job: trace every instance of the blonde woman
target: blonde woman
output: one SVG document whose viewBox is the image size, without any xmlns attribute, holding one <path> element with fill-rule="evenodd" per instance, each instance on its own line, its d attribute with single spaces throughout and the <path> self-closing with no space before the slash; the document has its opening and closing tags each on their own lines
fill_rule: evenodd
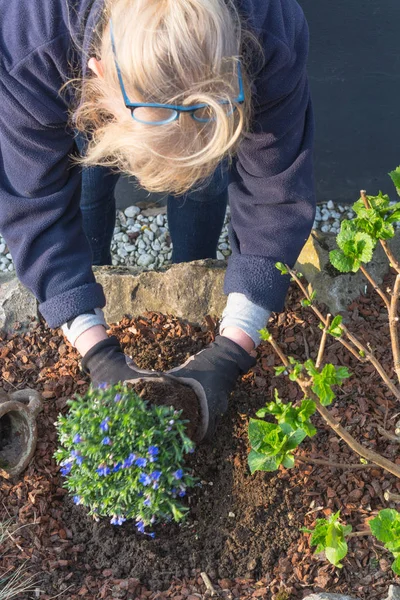
<svg viewBox="0 0 400 600">
<path fill-rule="evenodd" d="M 239 374 L 246 372 L 254 363 L 251 353 L 259 342 L 258 330 L 265 326 L 272 311 L 282 311 L 289 281 L 273 267 L 278 260 L 293 266 L 311 230 L 315 209 L 312 160 L 313 125 L 306 71 L 308 31 L 304 15 L 295 0 L 56 0 L 41 2 L 0 0 L 0 230 L 11 252 L 19 279 L 35 294 L 42 314 L 51 328 L 62 326 L 65 335 L 83 356 L 83 366 L 95 385 L 140 377 L 140 371 L 122 351 L 116 339 L 107 337 L 103 312 L 106 297 L 94 278 L 91 265 L 110 263 L 110 243 L 115 221 L 114 189 L 119 170 L 136 177 L 146 190 L 169 192 L 168 213 L 174 263 L 215 256 L 228 198 L 232 214 L 231 243 L 233 252 L 226 274 L 225 291 L 228 297 L 219 335 L 214 343 L 172 373 L 195 386 L 204 399 L 210 437 L 219 416 L 226 410 L 228 396 Z"/>
</svg>

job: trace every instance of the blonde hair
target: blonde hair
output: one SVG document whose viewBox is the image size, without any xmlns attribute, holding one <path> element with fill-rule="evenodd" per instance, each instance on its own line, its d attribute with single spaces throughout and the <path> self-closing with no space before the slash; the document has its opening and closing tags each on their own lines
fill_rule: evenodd
<svg viewBox="0 0 400 600">
<path fill-rule="evenodd" d="M 92 76 L 82 80 L 78 104 L 73 114 L 74 127 L 87 134 L 89 141 L 86 155 L 79 160 L 82 165 L 101 165 L 116 169 L 136 177 L 141 185 L 149 191 L 182 194 L 209 178 L 223 158 L 232 159 L 249 125 L 251 113 L 250 84 L 243 64 L 242 69 L 245 91 L 245 102 L 234 104 L 232 100 L 238 96 L 238 62 L 243 46 L 244 33 L 241 21 L 232 0 L 107 0 L 94 52 L 102 59 L 103 77 Z M 179 120 L 160 126 L 148 125 L 136 122 L 124 103 L 118 79 L 110 37 L 110 19 L 112 19 L 117 57 L 127 94 L 131 101 L 189 105 L 208 104 L 213 111 L 214 119 L 207 123 L 196 122 L 189 114 L 181 114 Z M 227 101 L 234 112 L 230 115 L 220 101 Z"/>
</svg>

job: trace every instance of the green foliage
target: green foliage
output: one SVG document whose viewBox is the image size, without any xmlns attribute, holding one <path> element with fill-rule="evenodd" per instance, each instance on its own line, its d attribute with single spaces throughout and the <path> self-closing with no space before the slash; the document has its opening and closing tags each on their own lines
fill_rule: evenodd
<svg viewBox="0 0 400 600">
<path fill-rule="evenodd" d="M 304 439 L 306 435 L 305 431 L 300 429 L 292 432 L 285 433 L 281 426 L 260 420 L 250 419 L 249 430 L 248 428 L 250 444 L 252 449 L 248 457 L 248 462 L 252 475 L 256 470 L 269 471 L 276 471 L 282 463 L 287 468 L 292 468 L 294 465 L 294 459 L 293 452 Z"/>
<path fill-rule="evenodd" d="M 372 258 L 374 248 L 376 243 L 369 234 L 359 230 L 355 221 L 350 221 L 344 220 L 341 225 L 341 229 L 336 239 L 340 250 L 334 250 L 330 252 L 330 260 L 333 266 L 341 272 L 357 272 L 362 263 L 368 263 Z"/>
<path fill-rule="evenodd" d="M 259 332 L 260 336 L 263 341 L 270 341 L 271 339 L 271 335 L 267 329 L 266 328 L 259 330 Z"/>
<path fill-rule="evenodd" d="M 372 519 L 369 524 L 373 535 L 381 542 L 384 543 L 386 549 L 392 553 L 395 559 L 391 569 L 398 575 L 400 575 L 400 513 L 393 509 L 384 509 L 379 512 L 376 518 Z"/>
<path fill-rule="evenodd" d="M 306 298 L 301 301 L 301 305 L 304 307 L 308 307 L 311 306 L 316 297 L 316 291 L 313 291 L 310 295 L 309 299 Z"/>
<path fill-rule="evenodd" d="M 320 372 L 315 366 L 315 364 L 310 358 L 304 365 L 309 375 L 313 380 L 312 390 L 318 397 L 323 406 L 327 406 L 331 404 L 335 397 L 332 386 L 341 384 L 343 380 L 352 376 L 346 367 L 337 367 L 331 364 L 326 364 Z"/>
<path fill-rule="evenodd" d="M 289 379 L 292 381 L 296 381 L 300 376 L 302 372 L 304 367 L 303 366 L 300 362 L 295 360 L 293 357 L 289 357 L 289 362 L 291 366 L 290 368 L 289 375 Z"/>
<path fill-rule="evenodd" d="M 281 464 L 287 468 L 294 467 L 294 459 L 293 452 L 307 436 L 311 437 L 317 433 L 309 418 L 316 412 L 315 402 L 307 399 L 303 400 L 299 407 L 295 407 L 292 403 L 284 404 L 275 389 L 275 401 L 269 403 L 257 412 L 258 417 L 263 418 L 267 415 L 272 415 L 276 419 L 277 425 L 256 419 L 250 419 L 248 432 L 251 449 L 248 459 L 251 474 L 258 470 L 269 471 L 276 471 Z"/>
<path fill-rule="evenodd" d="M 61 472 L 66 478 L 65 486 L 74 497 L 74 503 L 86 506 L 95 518 L 103 516 L 112 517 L 111 524 L 121 525 L 126 519 L 136 519 L 138 531 L 145 533 L 144 527 L 156 521 L 181 520 L 187 510 L 177 499 L 185 495 L 187 488 L 194 485 L 195 479 L 183 471 L 185 454 L 193 451 L 194 444 L 185 434 L 185 421 L 181 420 L 180 414 L 171 407 L 149 405 L 126 386 L 120 384 L 115 386 L 105 386 L 101 389 L 90 389 L 85 396 L 76 398 L 68 402 L 70 409 L 66 416 L 60 416 L 57 423 L 60 446 L 54 456 L 62 467 Z"/>
<path fill-rule="evenodd" d="M 338 315 L 333 320 L 328 329 L 328 333 L 334 337 L 338 338 L 342 336 L 343 331 L 341 325 L 343 320 L 342 316 Z"/>
<path fill-rule="evenodd" d="M 351 526 L 342 525 L 339 521 L 340 515 L 340 511 L 326 519 L 318 519 L 313 530 L 302 529 L 304 531 L 312 534 L 310 542 L 313 546 L 317 546 L 316 550 L 316 554 L 324 552 L 327 559 L 330 563 L 339 568 L 343 566 L 340 561 L 347 555 L 348 547 L 345 538 L 353 531 Z"/>
<path fill-rule="evenodd" d="M 287 267 L 281 262 L 277 262 L 275 265 L 276 268 L 280 271 L 282 275 L 286 275 L 289 274 Z"/>
<path fill-rule="evenodd" d="M 274 416 L 278 424 L 288 433 L 300 429 L 304 430 L 308 437 L 312 437 L 317 433 L 309 418 L 316 413 L 316 403 L 308 399 L 304 399 L 301 403 L 299 407 L 295 407 L 292 403 L 283 403 L 278 394 L 278 392 L 275 388 L 275 402 L 270 402 L 256 413 L 257 417 L 263 418 L 268 414 Z"/>
<path fill-rule="evenodd" d="M 389 175 L 391 178 L 396 188 L 399 195 L 400 195 L 400 166 L 395 169 L 395 170 L 390 172 Z"/>
</svg>

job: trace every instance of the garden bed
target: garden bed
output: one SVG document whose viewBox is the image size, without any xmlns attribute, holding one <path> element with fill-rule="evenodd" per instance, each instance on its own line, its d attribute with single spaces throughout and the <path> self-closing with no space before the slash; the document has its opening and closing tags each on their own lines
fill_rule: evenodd
<svg viewBox="0 0 400 600">
<path fill-rule="evenodd" d="M 29 332 L 0 337 L 0 375 L 5 391 L 33 387 L 44 396 L 44 410 L 39 417 L 39 442 L 34 460 L 17 483 L 0 480 L 0 521 L 15 520 L 3 543 L 0 574 L 24 564 L 28 573 L 36 575 L 35 583 L 41 594 L 19 593 L 18 600 L 37 597 L 46 600 L 56 596 L 64 600 L 113 598 L 198 599 L 207 591 L 199 572 L 206 572 L 222 598 L 258 598 L 269 600 L 299 600 L 315 589 L 348 594 L 364 599 L 384 598 L 389 584 L 395 582 L 388 555 L 379 543 L 363 537 L 351 539 L 344 569 L 338 570 L 314 554 L 300 528 L 339 509 L 355 530 L 362 530 L 366 519 L 382 508 L 395 505 L 384 501 L 385 489 L 400 493 L 400 482 L 377 468 L 343 470 L 307 463 L 307 457 L 360 465 L 358 458 L 315 416 L 319 434 L 302 446 L 296 468 L 272 474 L 258 472 L 251 477 L 247 465 L 247 420 L 271 397 L 276 386 L 283 399 L 300 399 L 301 393 L 295 383 L 275 376 L 273 367 L 279 364 L 269 344 L 260 347 L 258 364 L 237 386 L 213 446 L 200 446 L 188 461 L 202 483 L 187 496 L 191 510 L 185 524 L 155 527 L 156 540 L 141 536 L 129 522 L 116 529 L 105 520 L 97 523 L 88 518 L 83 507 L 75 506 L 62 487 L 63 480 L 52 456 L 56 446 L 55 422 L 59 411 L 66 412 L 66 400 L 76 393 L 85 393 L 89 381 L 80 372 L 78 356 L 61 337 L 42 326 L 32 324 Z M 335 339 L 327 344 L 326 362 L 348 366 L 354 374 L 339 390 L 332 411 L 358 440 L 400 464 L 397 445 L 379 436 L 378 426 L 393 430 L 398 407 L 370 366 L 357 363 Z M 202 328 L 190 326 L 174 318 L 151 313 L 137 320 L 125 319 L 111 329 L 140 367 L 164 371 L 177 365 L 214 339 L 215 324 L 209 317 Z M 315 316 L 301 306 L 297 290 L 291 290 L 287 302 L 288 310 L 274 319 L 269 328 L 288 354 L 300 360 L 316 356 L 320 334 Z M 375 349 L 378 358 L 390 372 L 387 316 L 371 289 L 349 307 L 352 318 L 350 329 Z"/>
</svg>

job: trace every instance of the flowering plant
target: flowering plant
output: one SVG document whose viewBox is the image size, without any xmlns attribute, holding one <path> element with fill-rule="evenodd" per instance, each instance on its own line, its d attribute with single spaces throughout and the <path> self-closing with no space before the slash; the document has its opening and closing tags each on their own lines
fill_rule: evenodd
<svg viewBox="0 0 400 600">
<path fill-rule="evenodd" d="M 74 497 L 74 502 L 85 506 L 96 520 L 102 516 L 111 517 L 111 524 L 120 525 L 128 519 L 135 519 L 137 530 L 146 534 L 145 527 L 156 522 L 182 519 L 188 509 L 180 503 L 179 498 L 185 496 L 187 488 L 194 485 L 195 479 L 184 471 L 184 455 L 193 452 L 194 445 L 185 432 L 185 422 L 180 417 L 181 413 L 171 407 L 150 405 L 124 384 L 113 386 L 103 386 L 97 389 L 90 388 L 86 394 L 68 402 L 70 410 L 67 416 L 60 416 L 56 424 L 61 445 L 54 455 L 61 467 L 61 473 L 66 477 L 65 486 Z"/>
</svg>

